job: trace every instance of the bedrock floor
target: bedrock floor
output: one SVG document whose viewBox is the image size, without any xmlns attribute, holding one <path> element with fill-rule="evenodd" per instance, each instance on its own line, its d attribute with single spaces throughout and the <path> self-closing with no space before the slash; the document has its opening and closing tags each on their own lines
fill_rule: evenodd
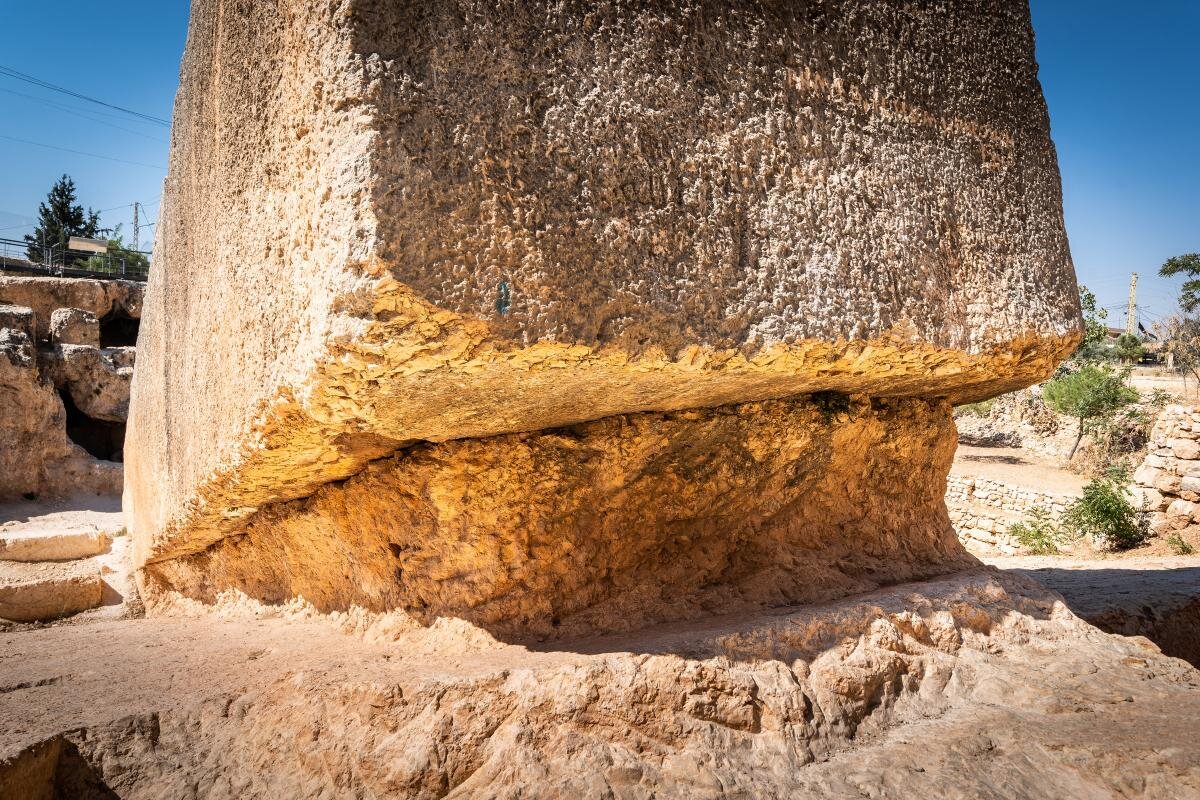
<svg viewBox="0 0 1200 800">
<path fill-rule="evenodd" d="M 461 620 L 443 619 L 424 629 L 397 615 L 321 615 L 296 607 L 273 610 L 233 597 L 208 610 L 181 600 L 172 616 L 60 626 L 3 635 L 0 684 L 0 793 L 33 779 L 31 755 L 55 749 L 63 770 L 121 798 L 319 796 L 442 797 L 512 796 L 517 786 L 549 796 L 611 792 L 622 797 L 938 796 L 943 797 L 1200 797 L 1200 671 L 1159 653 L 1149 641 L 1107 635 L 1081 621 L 1051 592 L 1024 576 L 983 568 L 932 581 L 903 585 L 826 604 L 662 626 L 617 636 L 545 643 L 537 650 L 503 643 Z"/>
</svg>

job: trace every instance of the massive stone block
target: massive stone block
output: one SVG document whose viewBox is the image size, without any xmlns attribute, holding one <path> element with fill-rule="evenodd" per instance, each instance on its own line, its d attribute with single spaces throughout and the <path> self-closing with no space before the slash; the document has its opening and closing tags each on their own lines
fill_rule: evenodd
<svg viewBox="0 0 1200 800">
<path fill-rule="evenodd" d="M 577 589 L 611 566 L 582 559 L 562 578 L 567 543 L 589 538 L 585 552 L 619 559 L 621 537 L 642 538 L 650 554 L 688 554 L 670 535 L 752 542 L 764 529 L 710 520 L 712 499 L 681 499 L 681 521 L 657 512 L 655 502 L 687 487 L 719 495 L 707 476 L 673 482 L 663 462 L 608 451 L 706 448 L 713 463 L 749 451 L 740 479 L 771 491 L 730 495 L 739 514 L 773 530 L 807 520 L 825 475 L 806 471 L 802 486 L 780 485 L 793 443 L 836 439 L 872 460 L 868 420 L 894 425 L 868 398 L 931 398 L 898 438 L 951 437 L 943 401 L 980 398 L 1040 380 L 1079 338 L 1077 294 L 1062 222 L 1059 181 L 1025 5 L 993 0 L 950 4 L 850 1 L 814 4 L 728 2 L 572 3 L 229 3 L 195 1 L 132 399 L 126 498 L 140 562 L 154 576 L 198 594 L 247 585 L 274 599 L 293 591 L 318 593 L 330 607 L 353 602 L 458 611 L 503 627 L 586 613 L 550 598 L 535 610 L 519 604 L 490 618 L 495 586 L 533 597 L 541 584 L 500 575 L 528 556 Z M 903 548 L 933 553 L 946 534 L 916 520 L 922 500 L 941 478 L 904 453 L 890 453 L 899 483 L 879 487 L 901 526 L 872 531 L 884 512 L 814 527 L 832 541 L 882 541 L 880 580 L 916 572 Z M 566 507 L 597 505 L 610 515 L 638 469 L 646 484 L 606 533 L 580 515 L 537 532 L 513 518 L 455 511 L 455 499 L 432 491 L 403 505 L 403 524 L 385 511 L 421 485 L 480 490 L 477 469 L 529 481 L 484 493 L 507 514 L 552 488 Z M 837 424 L 804 411 L 826 397 L 752 415 L 734 432 L 708 439 L 730 406 L 822 392 L 853 394 L 857 417 Z M 445 552 L 458 571 L 388 562 L 386 545 Z M 592 422 L 579 449 L 560 448 L 556 434 L 519 435 L 635 413 L 650 422 Z M 648 566 L 612 567 L 632 583 L 590 595 L 603 603 L 646 581 Z M 375 564 L 316 567 L 326 551 Z M 455 536 L 474 540 L 478 553 L 460 560 Z M 458 600 L 424 582 L 459 584 Z M 533 557 L 513 549 L 523 536 L 536 542 Z M 779 434 L 767 448 L 754 420 Z M 670 414 L 697 408 L 695 421 L 681 422 Z M 777 555 L 800 545 L 781 534 Z"/>
</svg>

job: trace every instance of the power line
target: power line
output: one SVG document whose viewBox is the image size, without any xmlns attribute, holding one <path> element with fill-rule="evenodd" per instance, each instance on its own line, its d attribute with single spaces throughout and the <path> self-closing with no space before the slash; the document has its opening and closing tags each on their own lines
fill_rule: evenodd
<svg viewBox="0 0 1200 800">
<path fill-rule="evenodd" d="M 168 144 L 167 141 L 142 132 L 124 127 L 100 118 L 100 116 L 42 98 L 8 89 L 0 88 L 1 92 L 35 101 L 83 119 L 100 124 L 162 144 Z M 101 115 L 107 117 L 120 118 L 113 115 Z"/>
<path fill-rule="evenodd" d="M 116 110 L 150 122 L 169 127 L 170 122 L 164 119 L 132 110 L 103 101 L 63 87 L 58 86 L 18 71 L 6 66 L 0 65 L 0 75 L 5 75 L 44 88 L 58 92 L 102 106 Z"/>
<path fill-rule="evenodd" d="M 166 167 L 97 154 L 56 146 L 10 136 L 0 134 L 0 139 L 4 139 L 24 144 L 90 157 L 121 163 L 165 171 Z"/>
</svg>

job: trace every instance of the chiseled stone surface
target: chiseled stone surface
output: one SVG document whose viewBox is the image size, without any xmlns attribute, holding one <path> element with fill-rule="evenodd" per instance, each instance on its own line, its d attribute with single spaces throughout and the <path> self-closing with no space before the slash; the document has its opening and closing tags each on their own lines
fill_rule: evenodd
<svg viewBox="0 0 1200 800">
<path fill-rule="evenodd" d="M 502 637 L 561 637 L 634 628 L 656 622 L 844 596 L 971 566 L 976 562 L 959 547 L 942 499 L 955 444 L 949 403 L 858 398 L 839 411 L 804 398 L 682 412 L 614 417 L 565 429 L 414 446 L 299 501 L 273 506 L 250 518 L 239 534 L 199 554 L 150 563 L 143 572 L 143 595 L 174 589 L 210 602 L 230 588 L 271 604 L 301 596 L 322 610 L 401 609 L 427 623 L 446 616 L 467 619 Z"/>
<path fill-rule="evenodd" d="M 816 6 L 702 2 L 589 4 L 432 2 L 418 6 L 367 2 L 348 6 L 302 1 L 232 6 L 201 0 L 193 10 L 131 410 L 127 503 L 140 561 L 160 561 L 199 552 L 241 529 L 260 507 L 307 496 L 408 445 L 540 430 L 621 414 L 713 407 L 818 391 L 973 400 L 1043 378 L 1079 338 L 1077 293 L 1062 223 L 1059 178 L 1024 5 L 998 1 L 957 4 L 838 2 Z"/>
</svg>

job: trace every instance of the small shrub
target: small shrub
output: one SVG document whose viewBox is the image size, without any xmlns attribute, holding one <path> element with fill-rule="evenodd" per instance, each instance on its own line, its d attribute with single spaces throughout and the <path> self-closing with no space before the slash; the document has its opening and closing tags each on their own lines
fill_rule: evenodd
<svg viewBox="0 0 1200 800">
<path fill-rule="evenodd" d="M 1128 483 L 1128 467 L 1123 463 L 1117 463 L 1102 476 L 1092 480 L 1084 487 L 1082 496 L 1071 504 L 1063 515 L 1062 522 L 1065 529 L 1072 537 L 1086 536 L 1107 547 L 1116 550 L 1129 549 L 1143 544 L 1149 535 L 1149 518 L 1145 510 L 1134 507 L 1125 488 Z"/>
<path fill-rule="evenodd" d="M 1177 533 L 1172 533 L 1166 540 L 1167 544 L 1176 555 L 1190 555 L 1195 553 L 1195 548 L 1187 542 Z"/>
<path fill-rule="evenodd" d="M 1067 538 L 1059 525 L 1055 523 L 1048 509 L 1039 508 L 1032 511 L 1030 519 L 1010 526 L 1007 532 L 1023 547 L 1037 555 L 1055 554 L 1059 552 L 1059 546 Z"/>
<path fill-rule="evenodd" d="M 980 417 L 987 416 L 996 401 L 994 398 L 983 401 L 961 405 L 955 408 L 956 413 L 961 416 Z"/>
</svg>

